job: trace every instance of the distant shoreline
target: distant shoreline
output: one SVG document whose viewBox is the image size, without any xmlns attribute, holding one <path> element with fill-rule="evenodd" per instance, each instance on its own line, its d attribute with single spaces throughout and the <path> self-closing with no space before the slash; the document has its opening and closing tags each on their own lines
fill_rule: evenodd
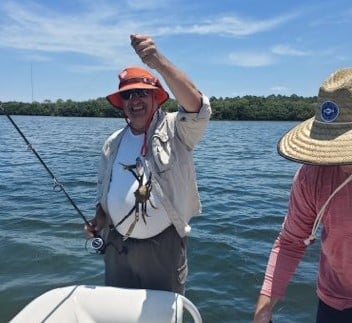
<svg viewBox="0 0 352 323">
<path fill-rule="evenodd" d="M 210 97 L 211 106 L 213 111 L 211 120 L 240 120 L 295 121 L 302 121 L 314 116 L 316 106 L 317 102 L 316 97 L 303 97 L 295 95 L 288 96 L 276 95 L 271 95 L 266 97 L 250 96 L 227 98 L 220 98 Z M 85 117 L 111 117 L 124 118 L 123 114 L 120 110 L 113 108 L 105 98 L 99 98 L 94 100 L 83 101 L 77 102 L 70 100 L 65 101 L 60 99 L 55 102 L 50 101 L 26 103 L 13 101 L 9 102 L 3 102 L 3 106 L 7 114 L 16 115 L 60 116 Z M 177 101 L 170 99 L 161 107 L 166 111 L 170 112 L 177 111 Z"/>
</svg>

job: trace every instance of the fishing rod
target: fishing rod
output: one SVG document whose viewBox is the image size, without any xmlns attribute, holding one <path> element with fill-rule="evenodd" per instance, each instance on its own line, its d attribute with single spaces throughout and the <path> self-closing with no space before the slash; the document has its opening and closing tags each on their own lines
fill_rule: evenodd
<svg viewBox="0 0 352 323">
<path fill-rule="evenodd" d="M 21 130 L 10 115 L 4 109 L 1 100 L 0 103 L 0 109 L 8 119 L 26 143 L 28 147 L 34 154 L 49 174 L 53 180 L 53 190 L 57 192 L 62 191 L 71 204 L 78 213 L 84 222 L 88 226 L 92 226 L 91 225 L 81 211 L 67 192 L 64 187 L 57 179 L 52 172 L 48 167 L 41 157 L 33 147 Z M 90 242 L 90 246 L 96 254 L 103 254 L 105 249 L 105 243 L 101 236 L 100 236 L 95 232 L 93 232 L 94 236 L 93 238 L 87 240 L 86 247 L 89 240 Z"/>
</svg>

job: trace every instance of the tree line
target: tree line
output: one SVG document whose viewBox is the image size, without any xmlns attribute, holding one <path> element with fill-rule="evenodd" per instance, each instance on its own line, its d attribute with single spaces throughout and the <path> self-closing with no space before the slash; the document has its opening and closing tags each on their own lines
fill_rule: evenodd
<svg viewBox="0 0 352 323">
<path fill-rule="evenodd" d="M 222 98 L 211 97 L 210 100 L 213 112 L 211 120 L 261 120 L 302 121 L 314 116 L 317 98 L 315 97 L 302 97 L 294 94 L 290 96 L 272 95 L 266 97 L 262 96 L 248 96 L 229 98 L 230 97 Z M 41 102 L 24 103 L 22 102 L 4 102 L 3 107 L 7 114 L 16 115 L 68 116 L 83 117 L 113 117 L 122 118 L 124 114 L 120 110 L 113 108 L 105 98 L 97 98 L 99 99 L 78 102 L 70 100 L 65 100 L 59 99 L 55 102 L 48 100 Z M 165 111 L 172 112 L 177 110 L 177 101 L 170 99 L 162 105 Z"/>
</svg>

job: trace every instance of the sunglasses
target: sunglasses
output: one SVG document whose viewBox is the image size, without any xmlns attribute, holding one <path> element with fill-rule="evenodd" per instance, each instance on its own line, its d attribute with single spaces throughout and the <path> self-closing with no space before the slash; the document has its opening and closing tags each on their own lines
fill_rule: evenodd
<svg viewBox="0 0 352 323">
<path fill-rule="evenodd" d="M 128 100 L 132 98 L 133 97 L 143 98 L 148 96 L 150 94 L 150 90 L 144 89 L 131 89 L 133 90 L 129 90 L 121 92 L 120 91 L 120 96 L 121 96 L 123 100 Z"/>
</svg>

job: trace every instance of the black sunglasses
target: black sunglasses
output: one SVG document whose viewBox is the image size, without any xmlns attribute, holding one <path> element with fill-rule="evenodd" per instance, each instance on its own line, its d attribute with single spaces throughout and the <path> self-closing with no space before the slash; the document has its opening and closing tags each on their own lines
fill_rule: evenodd
<svg viewBox="0 0 352 323">
<path fill-rule="evenodd" d="M 132 90 L 128 90 L 121 92 L 120 91 L 120 96 L 121 96 L 123 100 L 128 100 L 132 98 L 132 96 L 137 96 L 135 97 L 142 98 L 148 96 L 150 92 L 150 90 L 144 89 L 130 89 Z"/>
</svg>

